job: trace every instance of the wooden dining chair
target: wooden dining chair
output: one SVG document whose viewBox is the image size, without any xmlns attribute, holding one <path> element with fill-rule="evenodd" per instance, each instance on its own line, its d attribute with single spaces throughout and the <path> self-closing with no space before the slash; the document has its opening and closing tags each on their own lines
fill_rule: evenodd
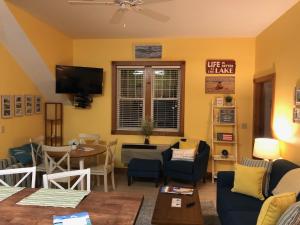
<svg viewBox="0 0 300 225">
<path fill-rule="evenodd" d="M 44 143 L 44 136 L 40 136 L 35 138 L 30 138 L 30 142 L 32 159 L 32 165 L 36 167 L 36 171 L 45 173 L 46 172 L 46 168 L 44 160 L 44 155 L 42 150 L 42 146 Z"/>
<path fill-rule="evenodd" d="M 9 175 L 21 174 L 25 174 L 14 186 L 14 187 L 18 187 L 30 174 L 31 176 L 31 188 L 35 188 L 36 174 L 36 167 L 26 167 L 22 168 L 10 169 L 0 170 L 0 176 Z M 10 187 L 10 185 L 6 183 L 3 179 L 0 178 L 0 183 L 5 186 L 8 187 Z"/>
<path fill-rule="evenodd" d="M 106 143 L 106 145 L 101 145 L 106 148 L 106 153 L 105 162 L 104 164 L 100 164 L 91 168 L 91 174 L 97 176 L 97 184 L 99 184 L 99 176 L 104 176 L 104 191 L 106 192 L 108 191 L 107 178 L 108 175 L 111 174 L 111 179 L 113 190 L 115 190 L 114 171 L 115 154 L 117 142 L 118 142 L 117 139 Z"/>
<path fill-rule="evenodd" d="M 42 150 L 44 154 L 44 158 L 46 170 L 46 173 L 49 174 L 61 172 L 65 172 L 70 171 L 70 158 L 71 146 L 59 146 L 61 147 L 52 146 L 42 145 Z M 69 189 L 71 180 L 69 177 L 65 177 L 67 178 L 62 178 L 56 181 L 63 183 L 67 183 Z"/>
<path fill-rule="evenodd" d="M 60 185 L 57 181 L 67 178 L 73 178 L 73 182 L 75 177 L 79 177 L 78 178 L 71 187 L 68 187 L 68 189 L 74 190 L 75 187 L 81 183 L 86 176 L 86 190 L 89 191 L 91 190 L 90 177 L 91 173 L 90 169 L 85 169 L 83 170 L 78 170 L 62 172 L 58 173 L 48 174 L 44 174 L 43 177 L 43 182 L 44 188 L 49 188 L 49 183 L 53 184 L 60 189 L 65 190 L 65 188 Z"/>
<path fill-rule="evenodd" d="M 90 134 L 84 133 L 80 133 L 79 136 L 79 143 L 82 144 L 99 144 L 100 139 L 100 135 L 96 134 Z"/>
</svg>

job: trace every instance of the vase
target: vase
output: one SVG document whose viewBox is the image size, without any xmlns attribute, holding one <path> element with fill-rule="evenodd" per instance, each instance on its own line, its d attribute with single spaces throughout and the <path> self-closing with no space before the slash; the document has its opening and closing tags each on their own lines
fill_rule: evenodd
<svg viewBox="0 0 300 225">
<path fill-rule="evenodd" d="M 149 139 L 149 137 L 145 137 L 144 144 L 150 144 Z"/>
</svg>

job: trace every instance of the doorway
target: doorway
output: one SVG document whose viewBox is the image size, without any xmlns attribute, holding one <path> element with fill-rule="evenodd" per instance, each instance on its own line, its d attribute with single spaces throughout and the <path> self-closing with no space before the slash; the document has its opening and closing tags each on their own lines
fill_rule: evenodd
<svg viewBox="0 0 300 225">
<path fill-rule="evenodd" d="M 272 74 L 265 76 L 254 79 L 254 89 L 253 122 L 253 144 L 255 138 L 260 137 L 273 137 L 272 125 L 273 115 L 274 104 L 275 84 L 275 74 Z"/>
</svg>

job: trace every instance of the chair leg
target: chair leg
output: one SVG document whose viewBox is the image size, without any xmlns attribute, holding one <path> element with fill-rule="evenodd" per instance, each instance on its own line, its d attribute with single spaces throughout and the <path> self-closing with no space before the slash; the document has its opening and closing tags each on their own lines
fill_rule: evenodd
<svg viewBox="0 0 300 225">
<path fill-rule="evenodd" d="M 194 181 L 193 184 L 194 188 L 198 187 L 197 186 L 197 181 Z"/>
<path fill-rule="evenodd" d="M 100 186 L 100 176 L 98 175 L 96 175 L 97 186 Z"/>
<path fill-rule="evenodd" d="M 107 192 L 108 192 L 107 178 L 107 173 L 105 173 L 104 176 L 104 191 Z"/>
<path fill-rule="evenodd" d="M 111 173 L 111 178 L 113 190 L 115 190 L 115 186 L 114 173 L 114 168 Z"/>
</svg>

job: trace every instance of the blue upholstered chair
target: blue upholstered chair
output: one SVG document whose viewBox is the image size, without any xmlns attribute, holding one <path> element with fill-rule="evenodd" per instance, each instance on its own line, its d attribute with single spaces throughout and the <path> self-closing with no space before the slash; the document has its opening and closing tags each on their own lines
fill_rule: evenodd
<svg viewBox="0 0 300 225">
<path fill-rule="evenodd" d="M 210 152 L 210 146 L 204 141 L 200 141 L 198 147 L 194 162 L 187 161 L 171 160 L 172 156 L 172 148 L 179 148 L 179 143 L 174 144 L 171 148 L 167 150 L 162 153 L 163 157 L 163 164 L 164 182 L 166 186 L 169 178 L 173 178 L 193 182 L 193 185 L 196 186 L 198 180 L 203 179 L 203 182 L 205 182 L 207 172 L 207 168 Z"/>
</svg>

